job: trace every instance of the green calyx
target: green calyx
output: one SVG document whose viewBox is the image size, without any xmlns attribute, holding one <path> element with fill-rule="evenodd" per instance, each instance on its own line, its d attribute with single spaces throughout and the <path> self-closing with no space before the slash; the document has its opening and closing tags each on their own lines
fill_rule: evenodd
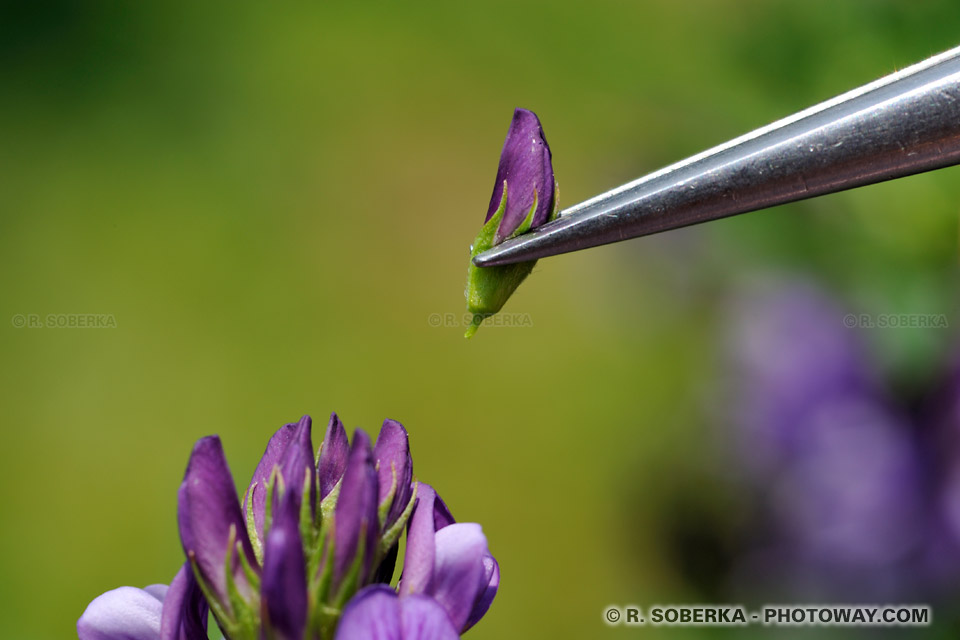
<svg viewBox="0 0 960 640">
<path fill-rule="evenodd" d="M 477 267 L 473 262 L 474 257 L 498 244 L 497 232 L 506 210 L 508 184 L 504 181 L 502 197 L 497 210 L 481 229 L 471 247 L 471 260 L 468 267 L 468 275 L 465 293 L 468 311 L 473 314 L 471 323 L 465 333 L 465 338 L 471 338 L 485 319 L 499 312 L 509 298 L 522 282 L 533 270 L 537 260 L 507 265 L 488 267 Z M 524 220 L 511 235 L 500 240 L 511 239 L 529 231 L 537 208 L 539 195 L 535 190 L 533 204 Z M 554 190 L 554 206 L 547 221 L 552 221 L 557 215 L 558 190 Z"/>
</svg>

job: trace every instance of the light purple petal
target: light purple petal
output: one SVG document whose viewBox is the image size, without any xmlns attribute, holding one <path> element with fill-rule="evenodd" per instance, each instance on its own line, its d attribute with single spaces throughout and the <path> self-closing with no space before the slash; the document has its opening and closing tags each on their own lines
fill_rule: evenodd
<svg viewBox="0 0 960 640">
<path fill-rule="evenodd" d="M 370 575 L 372 562 L 379 534 L 379 526 L 377 514 L 377 475 L 374 465 L 369 437 L 360 429 L 356 429 L 334 514 L 334 562 L 333 585 L 336 590 L 356 558 L 360 540 L 364 539 L 364 554 L 360 578 L 361 583 Z"/>
<path fill-rule="evenodd" d="M 298 423 L 291 423 L 283 426 L 275 432 L 268 442 L 266 449 L 254 473 L 243 501 L 243 513 L 246 514 L 248 507 L 248 502 L 252 501 L 252 508 L 256 534 L 262 546 L 267 492 L 267 488 L 273 468 L 280 465 L 281 460 L 285 452 L 297 433 Z"/>
<path fill-rule="evenodd" d="M 383 501 L 390 491 L 396 475 L 396 490 L 384 526 L 385 530 L 395 522 L 406 507 L 412 495 L 412 463 L 407 432 L 399 422 L 389 419 L 384 421 L 373 450 L 373 455 L 378 469 L 379 491 L 379 499 Z"/>
<path fill-rule="evenodd" d="M 327 496 L 341 479 L 345 470 L 349 453 L 349 445 L 347 435 L 343 425 L 336 413 L 332 413 L 328 425 L 321 448 L 318 464 L 318 472 L 321 500 Z"/>
<path fill-rule="evenodd" d="M 538 202 L 531 229 L 545 223 L 553 208 L 555 184 L 550 150 L 538 118 L 532 111 L 516 108 L 501 154 L 495 185 L 485 221 L 489 221 L 499 207 L 503 192 L 503 183 L 507 182 L 507 205 L 494 242 L 498 245 L 523 222 L 533 205 L 535 194 Z"/>
<path fill-rule="evenodd" d="M 435 556 L 435 538 L 434 505 L 438 498 L 432 486 L 418 481 L 416 503 L 408 523 L 407 538 L 402 577 L 400 587 L 402 594 L 427 593 L 431 589 Z"/>
<path fill-rule="evenodd" d="M 162 601 L 144 589 L 129 587 L 121 587 L 102 594 L 89 604 L 77 623 L 77 632 L 80 640 L 160 640 Z"/>
<path fill-rule="evenodd" d="M 436 560 L 434 566 L 434 575 L 429 595 L 433 597 L 447 612 L 456 629 L 463 630 L 476 602 L 487 586 L 483 581 L 485 576 L 484 557 L 488 555 L 487 544 L 480 525 L 473 523 L 457 523 L 444 528 L 436 533 Z"/>
<path fill-rule="evenodd" d="M 407 539 L 402 578 L 400 588 L 402 594 L 419 593 L 429 593 L 432 585 L 435 557 L 435 532 L 456 522 L 443 500 L 430 485 L 418 481 L 417 486 L 417 499 L 408 524 Z"/>
<path fill-rule="evenodd" d="M 148 585 L 142 589 L 162 602 L 165 598 L 169 590 L 169 586 L 164 584 L 156 584 L 152 585 Z"/>
<path fill-rule="evenodd" d="M 484 567 L 484 573 L 480 583 L 487 585 L 480 592 L 474 604 L 473 608 L 463 629 L 464 632 L 469 629 L 483 617 L 491 605 L 497 593 L 500 579 L 499 566 L 497 562 L 493 556 L 488 553 L 484 557 L 483 561 Z"/>
<path fill-rule="evenodd" d="M 358 592 L 347 604 L 340 619 L 334 640 L 404 640 L 401 624 L 400 603 L 395 592 L 385 585 L 372 585 Z"/>
<path fill-rule="evenodd" d="M 191 568 L 189 562 L 183 565 L 171 583 L 163 605 L 160 636 L 161 640 L 207 640 L 208 606 Z"/>
<path fill-rule="evenodd" d="M 299 528 L 300 507 L 295 495 L 288 490 L 282 499 L 267 536 L 262 579 L 262 606 L 264 624 L 274 633 L 270 637 L 280 640 L 302 640 L 307 618 L 307 589 L 304 554 Z"/>
<path fill-rule="evenodd" d="M 220 602 L 227 603 L 225 563 L 230 535 L 232 530 L 251 566 L 258 567 L 241 513 L 232 477 L 218 436 L 209 436 L 199 440 L 194 447 L 178 496 L 178 519 L 181 541 L 188 559 L 194 558 L 202 577 Z M 248 595 L 251 590 L 240 564 L 238 554 L 234 552 L 231 570 L 241 594 Z"/>
<path fill-rule="evenodd" d="M 459 636 L 451 621 L 442 607 L 434 599 L 424 596 L 415 595 L 400 599 L 400 622 L 403 640 L 456 640 Z"/>
</svg>

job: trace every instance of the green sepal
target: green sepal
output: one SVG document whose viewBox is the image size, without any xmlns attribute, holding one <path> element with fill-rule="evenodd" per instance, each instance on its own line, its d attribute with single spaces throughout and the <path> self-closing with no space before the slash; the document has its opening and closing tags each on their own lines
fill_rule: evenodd
<svg viewBox="0 0 960 640">
<path fill-rule="evenodd" d="M 212 612 L 220 625 L 227 629 L 228 635 L 235 624 L 232 617 L 224 607 L 223 603 L 218 600 L 213 593 L 210 587 L 204 579 L 198 566 L 194 551 L 189 551 L 187 556 L 196 580 Z"/>
<path fill-rule="evenodd" d="M 241 566 L 244 562 L 242 548 L 238 549 L 237 533 L 235 525 L 231 525 L 229 535 L 224 567 L 226 587 L 229 602 L 233 615 L 232 621 L 235 626 L 228 634 L 232 640 L 257 640 L 260 623 L 258 612 L 260 606 L 252 607 L 242 596 L 233 576 L 232 565 L 233 553 L 237 552 L 241 559 Z"/>
<path fill-rule="evenodd" d="M 270 475 L 267 486 L 267 493 L 265 501 L 263 537 L 265 541 L 272 523 L 272 508 L 274 489 L 276 486 L 281 497 L 285 490 L 285 483 L 278 466 L 274 466 Z"/>
<path fill-rule="evenodd" d="M 419 483 L 414 483 L 414 486 L 411 497 L 403 511 L 400 515 L 395 523 L 381 535 L 377 556 L 376 566 L 384 558 L 389 550 L 398 540 L 411 514 L 415 504 L 418 491 Z"/>
<path fill-rule="evenodd" d="M 310 569 L 308 595 L 310 604 L 308 626 L 315 631 L 315 635 L 321 638 L 332 637 L 332 631 L 336 624 L 339 617 L 340 611 L 329 606 L 327 602 L 332 581 L 333 567 L 333 526 L 328 524 L 326 520 L 320 534 L 321 547 L 327 542 L 325 550 L 322 554 L 322 571 L 316 566 Z"/>
<path fill-rule="evenodd" d="M 559 185 L 555 178 L 555 183 L 554 198 L 553 207 L 547 218 L 547 222 L 551 222 L 559 217 Z"/>
<path fill-rule="evenodd" d="M 333 516 L 342 481 L 342 477 L 330 492 L 320 503 L 320 507 L 318 511 L 320 523 L 318 527 L 319 532 L 313 540 L 306 554 L 307 562 L 308 576 L 314 576 L 319 570 L 324 554 L 324 544 L 329 540 L 332 547 L 332 538 L 329 538 L 329 534 L 332 529 Z"/>
<path fill-rule="evenodd" d="M 397 478 L 395 464 L 391 461 L 391 473 L 392 479 L 390 488 L 386 495 L 378 506 L 378 520 L 380 529 L 382 530 L 385 524 L 386 518 L 396 493 L 397 485 Z"/>
<path fill-rule="evenodd" d="M 355 593 L 361 585 L 360 574 L 363 567 L 363 563 L 366 550 L 366 542 L 363 533 L 368 523 L 361 521 L 361 525 L 359 531 L 357 548 L 353 562 L 342 580 L 331 604 L 334 608 L 342 610 L 344 606 Z"/>
<path fill-rule="evenodd" d="M 492 267 L 477 267 L 473 262 L 473 258 L 496 245 L 496 231 L 504 215 L 507 199 L 507 182 L 504 181 L 503 193 L 499 207 L 493 216 L 484 224 L 471 247 L 471 258 L 468 268 L 468 275 L 465 293 L 467 310 L 474 315 L 465 333 L 465 338 L 471 338 L 485 319 L 500 311 L 505 303 L 522 282 L 532 271 L 537 261 L 532 261 Z M 537 196 L 535 191 L 534 203 L 524 220 L 509 239 L 529 231 L 537 205 Z M 556 201 L 551 216 L 556 213 Z"/>
<path fill-rule="evenodd" d="M 253 509 L 253 494 L 259 483 L 254 483 L 247 491 L 244 498 L 246 504 L 245 523 L 251 542 L 256 560 L 262 567 L 263 561 L 263 546 L 259 537 L 256 532 L 256 527 Z"/>
<path fill-rule="evenodd" d="M 320 504 L 321 522 L 329 518 L 333 515 L 342 484 L 342 477 L 341 477 L 327 496 L 323 498 Z"/>
<path fill-rule="evenodd" d="M 538 193 L 536 189 L 534 189 L 534 201 L 527 215 L 521 223 L 506 239 L 512 239 L 529 231 L 532 226 L 533 219 L 537 208 L 538 200 Z"/>
<path fill-rule="evenodd" d="M 304 469 L 305 474 L 299 518 L 299 526 L 301 537 L 301 544 L 305 552 L 312 548 L 313 538 L 316 534 L 317 530 L 314 524 L 314 514 L 310 499 L 311 493 L 311 469 Z"/>
</svg>

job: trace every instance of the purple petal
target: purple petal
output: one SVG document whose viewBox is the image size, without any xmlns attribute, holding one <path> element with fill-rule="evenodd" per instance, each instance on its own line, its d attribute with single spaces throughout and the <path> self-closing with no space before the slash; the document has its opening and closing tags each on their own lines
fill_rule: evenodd
<svg viewBox="0 0 960 640">
<path fill-rule="evenodd" d="M 435 499 L 433 505 L 434 526 L 437 531 L 456 522 L 447 506 L 439 494 L 435 494 Z"/>
<path fill-rule="evenodd" d="M 377 475 L 374 465 L 369 437 L 360 429 L 356 429 L 334 514 L 334 535 L 335 539 L 333 584 L 336 590 L 350 569 L 356 557 L 361 538 L 364 545 L 364 556 L 361 568 L 360 583 L 370 574 L 372 562 L 379 534 L 379 526 L 377 514 Z"/>
<path fill-rule="evenodd" d="M 209 436 L 199 440 L 194 447 L 178 496 L 178 518 L 181 541 L 188 559 L 194 559 L 202 577 L 216 598 L 226 606 L 227 598 L 225 565 L 231 529 L 252 567 L 258 567 L 244 523 L 231 474 L 225 458 L 220 440 L 217 436 Z M 250 587 L 242 570 L 238 554 L 233 552 L 231 571 L 241 594 L 245 596 L 250 593 Z"/>
<path fill-rule="evenodd" d="M 296 495 L 289 491 L 282 498 L 275 518 L 272 523 L 266 540 L 262 581 L 262 605 L 264 625 L 273 631 L 272 637 L 278 640 L 302 640 L 307 619 L 307 589 L 304 554 L 299 528 L 300 505 Z"/>
<path fill-rule="evenodd" d="M 298 423 L 291 423 L 283 426 L 275 432 L 268 442 L 266 449 L 254 473 L 243 501 L 243 513 L 247 514 L 248 502 L 252 500 L 252 508 L 255 527 L 255 533 L 262 546 L 267 492 L 267 486 L 274 467 L 279 466 L 282 458 L 289 445 L 294 439 L 297 432 Z"/>
<path fill-rule="evenodd" d="M 398 597 L 394 591 L 385 585 L 372 585 L 358 592 L 345 607 L 334 640 L 456 640 L 459 636 L 443 608 L 430 598 L 423 596 Z"/>
<path fill-rule="evenodd" d="M 132 587 L 120 587 L 100 595 L 89 604 L 77 623 L 77 632 L 80 640 L 159 640 L 163 602 L 146 590 Z"/>
<path fill-rule="evenodd" d="M 196 580 L 189 562 L 183 565 L 171 583 L 164 602 L 161 623 L 160 640 L 207 640 L 208 605 Z"/>
<path fill-rule="evenodd" d="M 414 593 L 428 593 L 431 587 L 436 553 L 435 546 L 435 532 L 456 522 L 443 500 L 430 485 L 418 481 L 417 486 L 417 500 L 408 523 L 407 540 L 401 585 L 401 592 L 405 594 Z"/>
<path fill-rule="evenodd" d="M 407 538 L 402 578 L 400 586 L 402 594 L 426 593 L 431 589 L 435 556 L 435 539 L 434 506 L 438 499 L 433 487 L 418 481 L 416 503 L 408 523 Z"/>
<path fill-rule="evenodd" d="M 307 481 L 310 488 L 310 504 L 315 514 L 316 498 L 314 455 L 311 434 L 312 422 L 310 416 L 304 415 L 296 426 L 293 439 L 285 451 L 280 462 L 280 472 L 283 478 L 287 491 L 292 491 L 296 498 L 296 503 L 298 510 L 302 500 L 304 484 Z"/>
<path fill-rule="evenodd" d="M 400 599 L 400 622 L 403 640 L 455 640 L 460 637 L 443 608 L 430 597 L 414 595 Z"/>
<path fill-rule="evenodd" d="M 336 413 L 332 413 L 328 425 L 321 448 L 318 464 L 318 471 L 321 500 L 329 494 L 340 480 L 345 470 L 349 451 L 349 445 L 347 435 L 343 426 Z"/>
<path fill-rule="evenodd" d="M 531 229 L 545 223 L 553 208 L 555 186 L 551 153 L 538 118 L 532 111 L 516 108 L 501 154 L 495 185 L 485 221 L 489 221 L 499 207 L 503 193 L 503 183 L 507 182 L 507 205 L 494 242 L 500 243 L 523 222 L 537 197 L 537 208 L 534 214 Z"/>
<path fill-rule="evenodd" d="M 371 585 L 358 592 L 347 604 L 343 611 L 336 631 L 335 640 L 403 640 L 399 600 L 395 592 L 385 585 Z"/>
<path fill-rule="evenodd" d="M 488 585 L 483 582 L 485 575 L 484 558 L 488 555 L 487 544 L 480 525 L 473 523 L 457 523 L 444 528 L 435 534 L 436 554 L 433 580 L 430 595 L 446 610 L 455 628 L 463 630 L 476 602 Z"/>
<path fill-rule="evenodd" d="M 142 589 L 163 603 L 169 591 L 169 586 L 164 584 L 155 584 L 153 585 L 148 585 Z"/>
<path fill-rule="evenodd" d="M 396 488 L 392 503 L 388 511 L 384 527 L 386 529 L 395 522 L 406 507 L 412 495 L 412 463 L 407 432 L 399 422 L 389 419 L 384 421 L 373 450 L 373 455 L 377 465 L 379 484 L 379 497 L 382 501 L 388 494 L 396 477 Z"/>
<path fill-rule="evenodd" d="M 480 620 L 490 607 L 499 587 L 500 576 L 498 563 L 493 556 L 488 553 L 483 557 L 484 573 L 480 583 L 486 585 L 479 594 L 474 604 L 473 608 L 463 629 L 465 632 Z"/>
</svg>

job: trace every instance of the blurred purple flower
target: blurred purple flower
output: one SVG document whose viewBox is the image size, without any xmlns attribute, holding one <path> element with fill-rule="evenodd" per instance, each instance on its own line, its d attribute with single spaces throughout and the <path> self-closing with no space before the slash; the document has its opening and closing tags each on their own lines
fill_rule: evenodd
<svg viewBox="0 0 960 640">
<path fill-rule="evenodd" d="M 752 528 L 767 533 L 749 544 L 733 574 L 748 583 L 763 575 L 782 586 L 791 584 L 793 596 L 856 598 L 888 598 L 926 595 L 934 581 L 924 577 L 935 564 L 923 559 L 931 548 L 939 549 L 940 566 L 959 566 L 960 552 L 945 553 L 953 546 L 942 523 L 949 520 L 932 497 L 950 492 L 942 474 L 932 471 L 930 444 L 921 435 L 933 429 L 880 384 L 859 333 L 844 325 L 845 313 L 835 301 L 809 283 L 778 283 L 771 289 L 756 289 L 739 300 L 732 316 L 731 347 L 734 372 L 731 402 L 739 462 L 749 468 L 746 480 L 764 503 L 765 522 Z M 960 391 L 955 384 L 945 404 L 955 407 Z"/>
</svg>

